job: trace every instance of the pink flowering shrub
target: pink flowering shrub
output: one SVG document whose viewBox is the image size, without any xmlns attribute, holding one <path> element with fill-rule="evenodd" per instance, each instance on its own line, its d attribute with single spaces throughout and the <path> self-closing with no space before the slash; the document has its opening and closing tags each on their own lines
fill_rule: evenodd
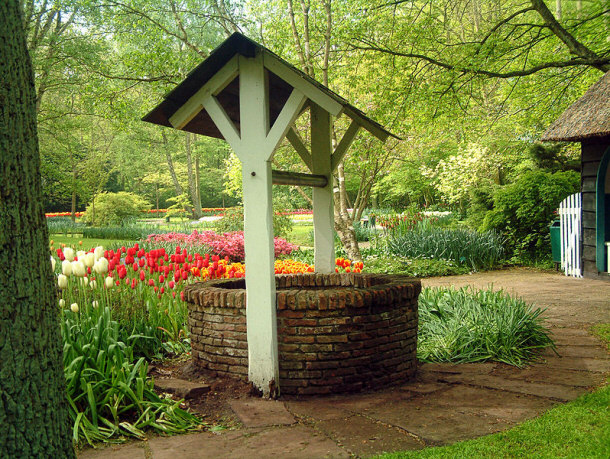
<svg viewBox="0 0 610 459">
<path fill-rule="evenodd" d="M 177 244 L 189 246 L 205 246 L 209 248 L 212 253 L 222 257 L 228 256 L 232 260 L 238 261 L 245 259 L 244 246 L 244 235 L 243 231 L 236 231 L 219 234 L 212 231 L 207 231 L 199 232 L 195 230 L 190 234 L 178 233 L 154 234 L 148 236 L 146 242 Z M 297 247 L 284 239 L 277 237 L 274 239 L 275 251 L 275 257 L 291 254 Z"/>
</svg>

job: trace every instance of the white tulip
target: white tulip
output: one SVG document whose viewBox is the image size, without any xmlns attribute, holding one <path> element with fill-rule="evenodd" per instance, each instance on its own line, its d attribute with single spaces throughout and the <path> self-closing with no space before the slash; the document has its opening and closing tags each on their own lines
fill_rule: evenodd
<svg viewBox="0 0 610 459">
<path fill-rule="evenodd" d="M 96 300 L 95 299 L 92 303 L 93 308 L 97 308 L 99 305 L 98 301 Z"/>
<path fill-rule="evenodd" d="M 60 299 L 59 302 L 59 307 L 61 308 L 65 307 L 65 301 L 64 299 Z"/>
<path fill-rule="evenodd" d="M 72 303 L 70 307 L 71 311 L 78 314 L 79 308 L 77 303 Z"/>
<path fill-rule="evenodd" d="M 93 270 L 97 273 L 99 274 L 103 274 L 108 272 L 108 267 L 109 263 L 107 259 L 104 257 L 102 257 L 98 260 L 97 260 L 93 266 Z"/>
<path fill-rule="evenodd" d="M 111 277 L 109 276 L 105 278 L 105 285 L 107 288 L 111 288 L 114 284 L 114 279 Z"/>
<path fill-rule="evenodd" d="M 97 284 L 96 281 L 97 280 L 92 280 L 89 284 L 89 285 L 91 289 L 95 289 Z"/>
<path fill-rule="evenodd" d="M 86 252 L 82 250 L 78 250 L 80 251 L 77 251 L 76 255 L 79 260 L 83 260 L 82 259 L 86 254 Z"/>
<path fill-rule="evenodd" d="M 52 255 L 50 258 L 52 267 L 52 271 L 54 272 L 55 271 L 56 263 L 55 259 Z"/>
<path fill-rule="evenodd" d="M 81 276 L 79 277 L 85 276 L 87 271 L 85 266 L 83 262 L 79 260 L 80 261 L 76 261 L 72 262 L 72 273 L 77 276 Z"/>
<path fill-rule="evenodd" d="M 83 258 L 84 264 L 88 267 L 93 267 L 93 266 L 95 262 L 95 255 L 92 253 L 87 253 Z"/>
<path fill-rule="evenodd" d="M 72 273 L 72 265 L 70 261 L 66 260 L 65 260 L 63 261 L 62 262 L 62 274 L 65 276 L 70 276 Z"/>
<path fill-rule="evenodd" d="M 72 248 L 66 247 L 63 250 L 63 252 L 65 259 L 69 262 L 73 261 L 74 257 L 74 252 Z"/>
<path fill-rule="evenodd" d="M 68 279 L 65 275 L 61 274 L 58 276 L 58 280 L 57 280 L 59 288 L 64 289 L 67 287 L 68 283 Z"/>
<path fill-rule="evenodd" d="M 89 281 L 90 280 L 86 277 L 81 277 L 83 278 L 80 278 L 81 285 L 86 286 L 88 285 Z"/>
<path fill-rule="evenodd" d="M 94 249 L 94 253 L 95 259 L 97 261 L 103 257 L 104 252 L 104 248 L 102 246 L 98 246 Z"/>
</svg>

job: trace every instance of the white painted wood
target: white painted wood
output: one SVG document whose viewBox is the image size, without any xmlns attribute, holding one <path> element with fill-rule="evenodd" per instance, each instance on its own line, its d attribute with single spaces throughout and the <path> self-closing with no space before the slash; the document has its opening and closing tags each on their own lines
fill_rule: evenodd
<svg viewBox="0 0 610 459">
<path fill-rule="evenodd" d="M 361 126 L 355 121 L 353 119 L 350 125 L 337 146 L 332 156 L 331 165 L 331 170 L 335 171 L 338 165 L 343 158 L 347 151 L 351 145 Z"/>
<path fill-rule="evenodd" d="M 268 53 L 264 53 L 264 64 L 267 69 L 282 79 L 294 88 L 298 89 L 312 101 L 323 108 L 336 118 L 343 112 L 343 105 L 333 98 L 325 93 L 294 70 L 287 66 L 276 57 Z"/>
<path fill-rule="evenodd" d="M 607 253 L 607 261 L 608 271 L 610 274 L 610 242 L 605 242 L 605 245 Z"/>
<path fill-rule="evenodd" d="M 331 161 L 332 145 L 331 115 L 323 108 L 312 102 L 311 107 L 311 127 L 312 173 L 327 176 L 329 180 L 326 187 L 313 189 L 314 250 L 314 262 L 316 272 L 325 273 L 334 272 L 335 264 L 334 241 L 334 206 L 332 188 Z"/>
<path fill-rule="evenodd" d="M 230 145 L 235 152 L 240 151 L 241 149 L 241 141 L 240 134 L 234 124 L 218 101 L 215 96 L 211 95 L 203 101 L 203 106 L 225 139 Z"/>
<path fill-rule="evenodd" d="M 238 75 L 238 56 L 234 56 L 204 85 L 190 98 L 171 116 L 169 120 L 172 126 L 177 129 L 181 129 L 197 115 L 203 108 L 203 102 L 211 96 L 219 93 Z"/>
<path fill-rule="evenodd" d="M 351 118 L 352 120 L 357 121 L 360 125 L 374 136 L 383 142 L 385 142 L 389 136 L 389 133 L 384 130 L 374 123 L 370 121 L 365 117 L 362 116 L 352 109 L 346 106 L 344 109 L 345 114 Z"/>
<path fill-rule="evenodd" d="M 561 265 L 566 276 L 582 277 L 581 254 L 581 233 L 582 199 L 581 193 L 577 193 L 569 196 L 561 202 L 558 211 L 560 220 Z"/>
<path fill-rule="evenodd" d="M 292 127 L 291 127 L 286 134 L 287 138 L 297 153 L 306 165 L 311 172 L 312 170 L 312 159 L 311 155 L 297 131 Z"/>
<path fill-rule="evenodd" d="M 273 390 L 279 387 L 279 375 L 275 286 L 272 187 L 272 177 L 271 164 L 268 160 L 271 153 L 268 148 L 266 140 L 269 129 L 269 106 L 265 70 L 263 64 L 262 57 L 259 53 L 255 58 L 239 57 L 241 138 L 244 139 L 236 153 L 242 162 L 245 249 L 247 301 L 246 309 L 249 370 L 249 379 L 265 396 L 274 395 Z"/>
<path fill-rule="evenodd" d="M 266 159 L 270 160 L 273 153 L 279 144 L 284 138 L 288 130 L 289 130 L 300 113 L 303 106 L 307 99 L 305 95 L 298 89 L 293 89 L 289 97 L 281 111 L 270 130 L 267 136 L 266 148 L 271 151 L 270 157 Z"/>
</svg>

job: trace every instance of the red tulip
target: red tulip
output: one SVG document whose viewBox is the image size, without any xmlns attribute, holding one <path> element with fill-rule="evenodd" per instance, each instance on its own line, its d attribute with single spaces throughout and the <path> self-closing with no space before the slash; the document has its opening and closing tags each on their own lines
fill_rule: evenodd
<svg viewBox="0 0 610 459">
<path fill-rule="evenodd" d="M 140 280 L 143 281 L 145 280 L 145 272 L 142 270 L 139 275 L 140 276 Z"/>
</svg>

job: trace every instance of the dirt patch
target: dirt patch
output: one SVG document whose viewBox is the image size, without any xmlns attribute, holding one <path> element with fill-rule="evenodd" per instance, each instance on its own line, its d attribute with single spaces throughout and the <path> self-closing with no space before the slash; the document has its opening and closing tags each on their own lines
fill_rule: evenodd
<svg viewBox="0 0 610 459">
<path fill-rule="evenodd" d="M 190 382 L 209 386 L 210 390 L 184 401 L 184 407 L 196 415 L 202 418 L 205 423 L 211 426 L 221 426 L 229 428 L 240 426 L 239 420 L 230 406 L 231 401 L 249 398 L 251 390 L 250 385 L 242 381 L 226 377 L 220 377 L 214 373 L 204 372 L 194 367 L 190 361 L 182 358 L 172 360 L 170 359 L 152 364 L 149 368 L 149 375 L 155 379 L 172 380 L 185 380 Z M 180 399 L 175 394 L 170 394 L 173 398 Z M 178 386 L 179 382 L 174 381 Z"/>
</svg>

